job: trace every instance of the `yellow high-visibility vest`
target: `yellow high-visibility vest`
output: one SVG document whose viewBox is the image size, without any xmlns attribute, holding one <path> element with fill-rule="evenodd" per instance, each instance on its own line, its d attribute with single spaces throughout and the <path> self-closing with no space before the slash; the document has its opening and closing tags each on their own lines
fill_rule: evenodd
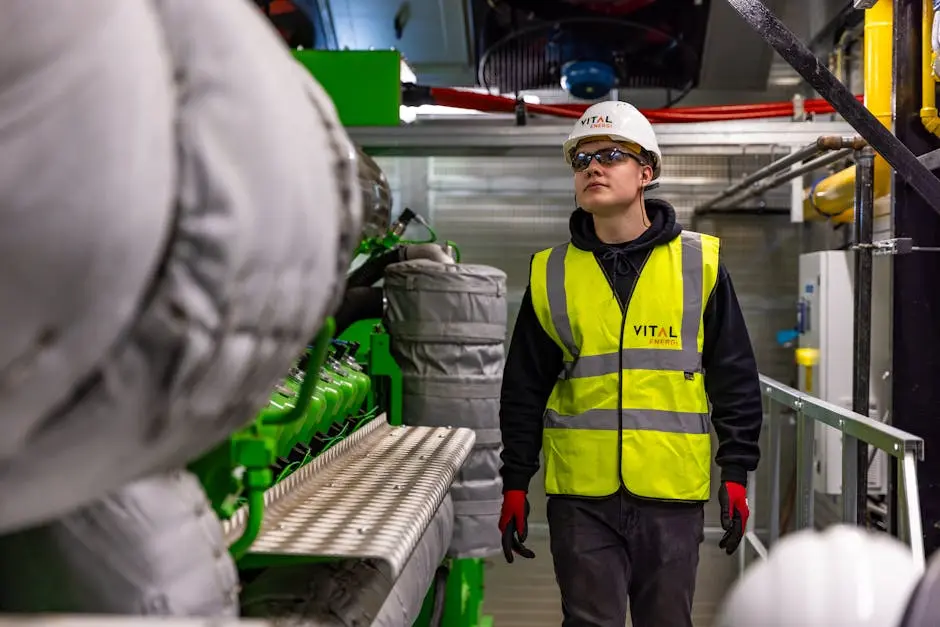
<svg viewBox="0 0 940 627">
<path fill-rule="evenodd" d="M 717 281 L 720 242 L 714 237 L 684 230 L 679 237 L 648 252 L 629 302 L 622 304 L 594 254 L 567 244 L 538 252 L 532 260 L 529 285 L 534 309 L 542 326 L 563 352 L 565 365 L 548 401 L 544 417 L 543 446 L 546 494 L 596 497 L 612 495 L 623 487 L 636 496 L 661 500 L 702 501 L 709 499 L 711 458 L 709 407 L 704 385 L 702 361 L 704 307 Z"/>
</svg>

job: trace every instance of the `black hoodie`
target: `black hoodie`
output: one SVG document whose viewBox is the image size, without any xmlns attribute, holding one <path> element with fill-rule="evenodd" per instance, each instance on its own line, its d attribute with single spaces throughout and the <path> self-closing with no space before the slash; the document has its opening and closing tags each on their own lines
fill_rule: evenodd
<svg viewBox="0 0 940 627">
<path fill-rule="evenodd" d="M 756 469 L 760 456 L 758 441 L 762 423 L 762 405 L 757 366 L 743 316 L 727 270 L 720 263 L 717 282 L 704 311 L 703 367 L 706 391 L 712 406 L 711 417 L 719 442 L 715 461 L 721 469 L 721 480 L 746 484 L 747 472 Z M 500 418 L 503 444 L 501 472 L 505 490 L 527 490 L 532 476 L 538 471 L 542 432 L 542 417 L 550 394 L 562 369 L 563 357 L 561 350 L 543 329 L 534 312 L 530 292 L 527 287 L 516 321 L 505 366 L 501 396 Z M 663 200 L 647 199 L 646 206 L 651 225 L 640 237 L 628 244 L 606 245 L 596 237 L 592 216 L 579 208 L 570 217 L 571 242 L 580 249 L 592 252 L 614 283 L 622 301 L 627 302 L 647 250 L 669 242 L 680 235 L 682 228 L 677 222 L 674 209 Z"/>
</svg>

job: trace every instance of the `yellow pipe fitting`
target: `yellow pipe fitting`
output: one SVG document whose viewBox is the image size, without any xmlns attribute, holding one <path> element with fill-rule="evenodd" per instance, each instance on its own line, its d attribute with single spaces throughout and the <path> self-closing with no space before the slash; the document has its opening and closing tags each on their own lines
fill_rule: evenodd
<svg viewBox="0 0 940 627">
<path fill-rule="evenodd" d="M 865 11 L 863 48 L 864 100 L 866 106 L 883 125 L 890 128 L 892 119 L 893 45 L 893 0 L 879 0 L 873 7 Z M 851 166 L 819 182 L 808 191 L 804 204 L 804 220 L 814 220 L 839 217 L 839 222 L 850 222 L 854 219 L 855 167 Z M 876 155 L 874 167 L 874 195 L 876 199 L 890 193 L 891 181 L 891 168 L 881 157 Z M 931 0 L 925 0 L 925 4 L 929 4 Z"/>
<path fill-rule="evenodd" d="M 847 218 L 846 222 L 852 222 L 855 190 L 855 166 L 850 166 L 821 181 L 814 186 L 808 189 L 804 203 L 804 220 L 817 220 L 826 217 L 832 219 L 838 216 Z M 890 193 L 891 187 L 891 166 L 877 154 L 874 161 L 874 198 L 880 198 Z"/>
<path fill-rule="evenodd" d="M 934 12 L 931 0 L 923 0 L 921 37 L 922 35 L 922 70 L 921 74 L 922 104 L 920 115 L 922 123 L 927 131 L 940 137 L 940 119 L 936 105 L 936 79 L 933 72 L 933 62 L 935 56 L 932 45 L 932 28 L 934 17 Z"/>
<path fill-rule="evenodd" d="M 804 391 L 809 394 L 814 394 L 814 379 L 813 375 L 815 366 L 818 364 L 820 351 L 815 348 L 798 348 L 795 352 L 796 363 L 804 368 Z"/>
<path fill-rule="evenodd" d="M 940 137 L 940 117 L 936 108 L 937 107 L 923 107 L 920 111 L 920 116 L 925 129 L 929 132 Z"/>
</svg>

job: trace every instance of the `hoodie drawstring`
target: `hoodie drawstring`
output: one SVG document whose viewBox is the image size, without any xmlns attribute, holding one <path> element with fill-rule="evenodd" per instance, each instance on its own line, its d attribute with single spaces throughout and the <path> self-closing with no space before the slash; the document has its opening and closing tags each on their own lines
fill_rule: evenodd
<svg viewBox="0 0 940 627">
<path fill-rule="evenodd" d="M 621 248 L 611 247 L 606 247 L 600 255 L 603 261 L 612 261 L 613 275 L 612 280 L 616 281 L 618 277 L 627 276 L 631 270 L 635 275 L 639 275 L 639 270 L 629 257 L 629 252 Z"/>
</svg>

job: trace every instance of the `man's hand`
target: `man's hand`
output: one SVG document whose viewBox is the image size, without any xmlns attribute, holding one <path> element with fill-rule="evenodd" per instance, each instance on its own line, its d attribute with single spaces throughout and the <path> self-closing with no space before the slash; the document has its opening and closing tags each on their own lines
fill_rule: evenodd
<svg viewBox="0 0 940 627">
<path fill-rule="evenodd" d="M 725 532 L 719 543 L 719 547 L 725 550 L 728 555 L 733 554 L 737 549 L 744 535 L 749 515 L 749 510 L 746 487 L 738 483 L 726 481 L 722 483 L 719 492 L 719 501 L 721 512 L 721 524 Z"/>
<path fill-rule="evenodd" d="M 523 545 L 527 537 L 527 519 L 530 509 L 525 490 L 509 490 L 504 493 L 499 523 L 499 528 L 502 535 L 502 545 L 505 558 L 508 563 L 514 563 L 514 553 L 528 559 L 535 558 L 535 553 Z"/>
</svg>

